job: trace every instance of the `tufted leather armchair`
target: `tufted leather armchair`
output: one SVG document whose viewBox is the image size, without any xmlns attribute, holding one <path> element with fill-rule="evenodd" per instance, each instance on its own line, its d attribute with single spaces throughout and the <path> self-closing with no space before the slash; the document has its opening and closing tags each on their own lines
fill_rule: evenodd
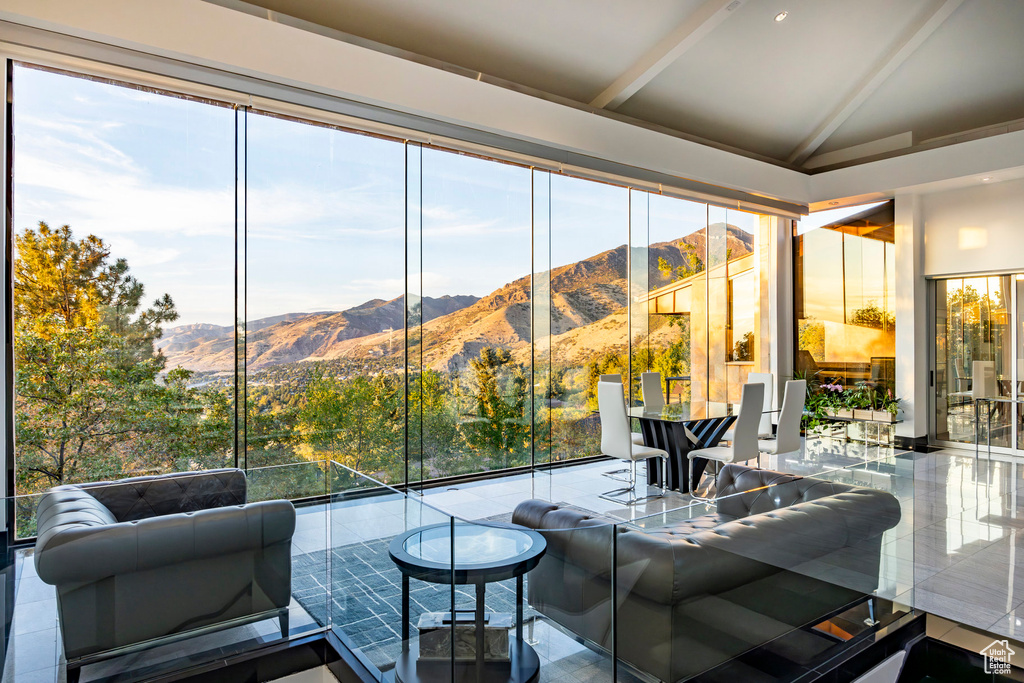
<svg viewBox="0 0 1024 683">
<path fill-rule="evenodd" d="M 715 513 L 680 519 L 651 530 L 617 524 L 581 510 L 537 500 L 523 501 L 513 513 L 513 522 L 542 531 L 548 542 L 548 552 L 529 577 L 529 601 L 542 613 L 591 642 L 612 650 L 612 562 L 618 599 L 617 641 L 619 657 L 663 681 L 679 681 L 710 669 L 793 630 L 816 623 L 877 590 L 882 534 L 900 520 L 899 502 L 886 492 L 729 464 L 717 475 L 718 499 Z M 616 535 L 613 561 L 612 534 Z"/>
<path fill-rule="evenodd" d="M 240 469 L 224 469 L 55 487 L 44 494 L 38 507 L 35 564 L 40 579 L 57 587 L 58 609 L 65 654 L 70 663 L 100 658 L 107 651 L 211 625 L 277 616 L 287 631 L 287 608 L 291 595 L 291 539 L 295 526 L 295 510 L 288 500 L 246 503 L 246 476 Z"/>
</svg>

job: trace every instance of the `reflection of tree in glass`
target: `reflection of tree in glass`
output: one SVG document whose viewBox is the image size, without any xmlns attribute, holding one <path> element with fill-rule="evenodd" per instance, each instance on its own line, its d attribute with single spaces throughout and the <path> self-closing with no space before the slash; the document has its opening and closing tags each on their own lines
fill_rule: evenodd
<svg viewBox="0 0 1024 683">
<path fill-rule="evenodd" d="M 694 245 L 684 242 L 680 242 L 680 249 L 683 253 L 683 264 L 674 268 L 664 257 L 658 257 L 658 268 L 664 276 L 668 278 L 672 281 L 682 280 L 702 271 L 704 268 L 703 260 L 698 256 Z"/>
<path fill-rule="evenodd" d="M 894 335 L 895 325 L 895 317 L 893 312 L 888 310 L 883 309 L 873 300 L 868 302 L 866 306 L 856 309 L 852 312 L 848 322 L 853 325 L 883 330 Z"/>
<path fill-rule="evenodd" d="M 807 351 L 816 362 L 823 362 L 825 359 L 824 351 L 825 333 L 824 323 L 815 320 L 811 317 L 799 321 L 798 332 L 798 349 Z"/>
<path fill-rule="evenodd" d="M 754 333 L 749 331 L 743 334 L 742 338 L 734 343 L 732 358 L 733 361 L 750 361 L 753 359 Z"/>
<path fill-rule="evenodd" d="M 996 360 L 997 372 L 1001 372 L 1001 354 L 993 354 L 993 343 L 998 349 L 1002 344 L 1003 335 L 1008 332 L 1007 313 L 1001 287 L 986 288 L 984 292 L 966 282 L 962 287 L 947 292 L 947 341 L 951 350 L 958 350 L 953 358 L 966 376 L 970 376 L 970 364 L 972 360 Z M 985 278 L 975 280 L 984 283 Z"/>
</svg>

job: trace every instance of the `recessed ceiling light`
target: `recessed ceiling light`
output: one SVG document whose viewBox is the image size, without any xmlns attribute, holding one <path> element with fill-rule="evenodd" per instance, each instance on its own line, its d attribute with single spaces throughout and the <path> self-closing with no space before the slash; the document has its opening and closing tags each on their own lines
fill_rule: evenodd
<svg viewBox="0 0 1024 683">
<path fill-rule="evenodd" d="M 775 22 L 781 22 L 786 19 L 788 15 L 788 11 L 782 11 L 775 16 L 774 19 Z"/>
<path fill-rule="evenodd" d="M 992 178 L 990 177 L 984 177 L 980 180 L 982 180 L 982 182 L 988 182 L 992 180 Z"/>
</svg>

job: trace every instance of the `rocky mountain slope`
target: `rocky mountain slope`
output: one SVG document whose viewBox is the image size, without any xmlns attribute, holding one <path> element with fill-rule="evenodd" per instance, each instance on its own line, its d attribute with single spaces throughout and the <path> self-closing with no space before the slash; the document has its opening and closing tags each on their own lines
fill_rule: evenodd
<svg viewBox="0 0 1024 683">
<path fill-rule="evenodd" d="M 403 352 L 404 297 L 388 301 L 374 300 L 342 312 L 293 313 L 248 323 L 248 365 L 255 370 L 274 364 L 304 361 L 387 356 L 399 361 Z M 596 352 L 625 346 L 628 256 L 625 244 L 578 262 L 554 268 L 550 276 L 550 297 L 546 290 L 547 278 L 538 278 L 538 300 L 550 300 L 550 311 L 539 311 L 538 332 L 550 325 L 557 359 L 568 362 L 590 357 Z M 423 365 L 438 370 L 460 370 L 486 346 L 500 346 L 527 355 L 532 332 L 530 298 L 531 278 L 527 276 L 501 287 L 482 299 L 470 296 L 448 296 L 424 299 Z M 233 362 L 232 328 L 193 324 L 167 330 L 158 345 L 168 357 L 168 369 L 179 365 L 196 370 L 230 370 Z M 703 230 L 670 242 L 657 243 L 633 256 L 648 259 L 648 289 L 659 288 L 676 278 L 675 272 L 664 273 L 656 267 L 661 257 L 672 269 L 687 263 L 690 251 L 703 255 L 706 235 Z M 753 250 L 753 236 L 731 225 L 724 234 L 712 227 L 713 250 L 721 259 L 741 256 Z M 670 331 L 658 329 L 653 334 L 671 335 Z"/>
<path fill-rule="evenodd" d="M 341 341 L 393 330 L 401 331 L 404 325 L 404 295 L 388 301 L 374 299 L 349 310 L 308 313 L 292 313 L 247 322 L 247 364 L 250 369 L 258 370 L 269 365 L 332 357 L 332 349 Z M 167 368 L 179 366 L 198 371 L 230 371 L 234 365 L 233 327 L 200 324 L 168 328 L 157 343 L 167 358 Z M 474 296 L 446 296 L 437 298 L 426 297 L 422 303 L 427 318 L 445 316 L 477 301 Z"/>
</svg>

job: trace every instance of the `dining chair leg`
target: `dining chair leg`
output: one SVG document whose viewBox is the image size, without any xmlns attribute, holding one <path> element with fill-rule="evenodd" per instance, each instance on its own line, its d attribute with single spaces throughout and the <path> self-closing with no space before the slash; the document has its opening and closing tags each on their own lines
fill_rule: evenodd
<svg viewBox="0 0 1024 683">
<path fill-rule="evenodd" d="M 694 471 L 694 458 L 688 458 L 689 465 L 688 486 L 688 492 L 691 497 L 696 500 L 707 501 L 711 501 L 715 498 L 709 497 L 699 496 L 696 491 L 696 485 Z M 713 461 L 717 465 L 718 461 Z M 716 480 L 717 478 L 717 472 L 716 474 Z"/>
<path fill-rule="evenodd" d="M 623 505 L 631 506 L 654 499 L 663 497 L 667 494 L 662 487 L 659 493 L 654 495 L 646 495 L 641 497 L 637 497 L 636 492 L 637 479 L 636 472 L 636 460 L 630 462 L 630 484 L 628 488 L 613 490 L 598 496 L 600 498 Z M 628 496 L 624 500 L 620 497 L 624 495 Z"/>
</svg>

